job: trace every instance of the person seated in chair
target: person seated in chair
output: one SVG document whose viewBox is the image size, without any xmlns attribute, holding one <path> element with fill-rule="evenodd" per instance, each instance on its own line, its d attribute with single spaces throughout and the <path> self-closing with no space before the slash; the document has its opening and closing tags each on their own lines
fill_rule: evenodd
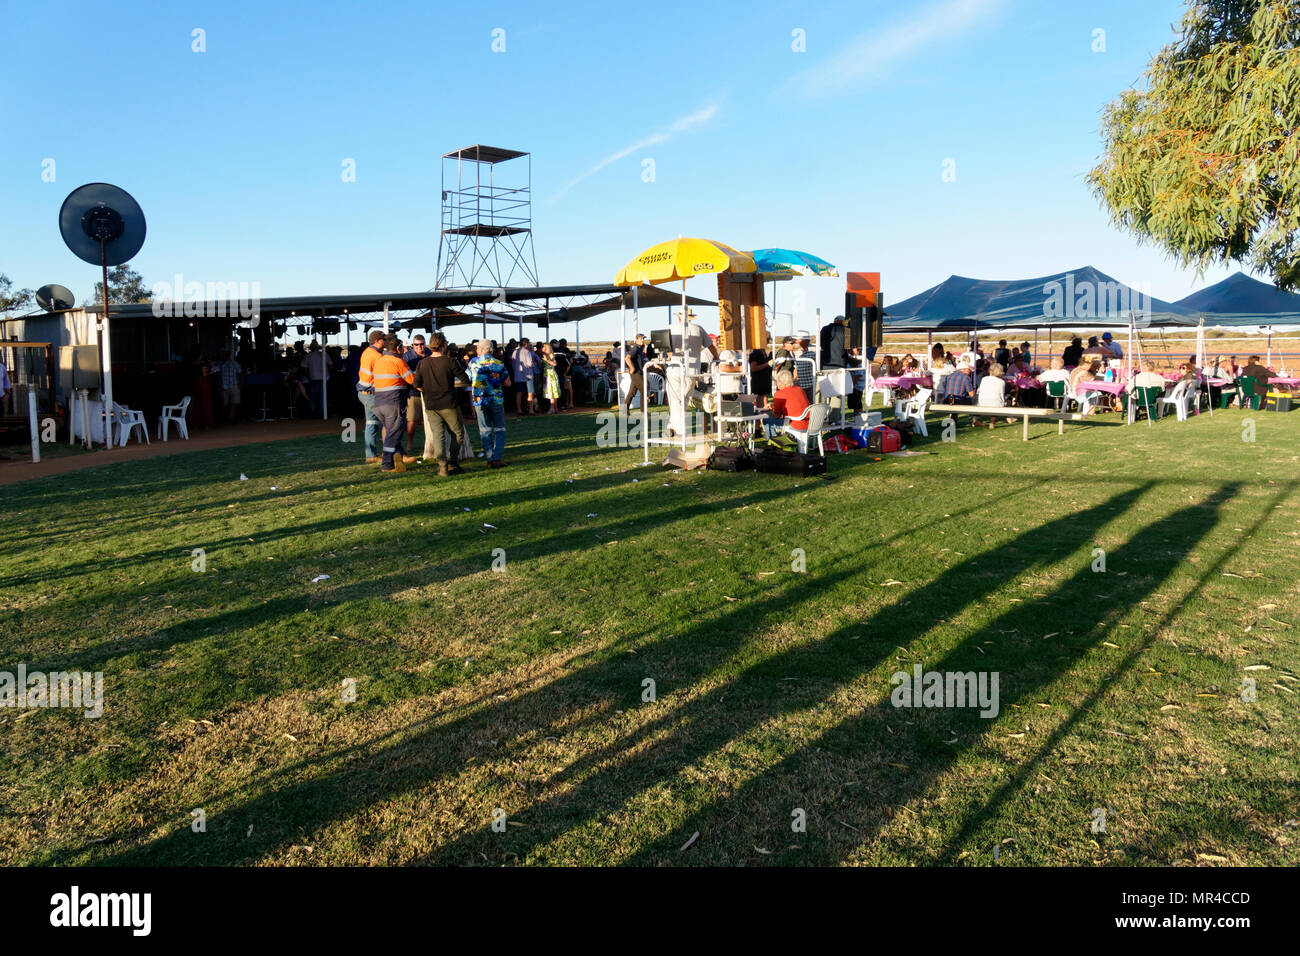
<svg viewBox="0 0 1300 956">
<path fill-rule="evenodd" d="M 1133 388 L 1145 388 L 1154 387 L 1163 390 L 1166 384 L 1166 380 L 1162 376 L 1155 372 L 1149 363 L 1141 366 L 1139 371 L 1135 375 L 1133 379 Z"/>
<path fill-rule="evenodd" d="M 1096 358 L 1091 358 L 1085 354 L 1083 362 L 1070 373 L 1069 384 L 1069 392 L 1078 396 L 1078 387 L 1081 382 L 1099 379 L 1101 368 L 1101 361 Z M 1095 406 L 1093 410 L 1098 411 L 1102 410 L 1100 406 Z"/>
<path fill-rule="evenodd" d="M 944 376 L 939 389 L 939 404 L 974 405 L 975 393 L 975 380 L 974 371 L 968 359 L 964 357 L 958 361 L 957 366 Z M 978 418 L 972 420 L 972 424 L 978 425 Z"/>
<path fill-rule="evenodd" d="M 1272 376 L 1271 372 L 1260 364 L 1260 358 L 1257 354 L 1249 357 L 1248 362 L 1241 370 L 1240 375 L 1244 377 L 1248 376 L 1254 378 L 1261 387 L 1267 384 L 1268 378 Z"/>
<path fill-rule="evenodd" d="M 1040 382 L 1045 384 L 1049 382 L 1058 381 L 1069 383 L 1070 379 L 1070 374 L 1065 368 L 1065 362 L 1061 357 L 1057 357 L 1052 360 L 1050 369 L 1039 374 L 1037 377 Z"/>
<path fill-rule="evenodd" d="M 796 384 L 794 374 L 784 367 L 775 376 L 777 389 L 772 401 L 772 416 L 767 421 L 770 433 L 786 425 L 800 431 L 806 431 L 808 426 L 807 418 L 804 413 L 810 404 L 804 390 Z"/>
</svg>

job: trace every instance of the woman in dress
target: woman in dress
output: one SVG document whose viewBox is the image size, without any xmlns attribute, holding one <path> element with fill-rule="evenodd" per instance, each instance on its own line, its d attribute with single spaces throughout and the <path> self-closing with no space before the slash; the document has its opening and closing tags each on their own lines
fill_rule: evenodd
<svg viewBox="0 0 1300 956">
<path fill-rule="evenodd" d="M 543 396 L 548 402 L 549 407 L 547 414 L 557 414 L 560 391 L 556 357 L 550 343 L 545 343 L 542 348 L 542 361 L 544 373 L 544 387 Z"/>
</svg>

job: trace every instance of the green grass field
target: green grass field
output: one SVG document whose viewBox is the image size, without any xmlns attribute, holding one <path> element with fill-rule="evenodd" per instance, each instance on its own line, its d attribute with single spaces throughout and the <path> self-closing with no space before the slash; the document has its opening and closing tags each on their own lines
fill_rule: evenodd
<svg viewBox="0 0 1300 956">
<path fill-rule="evenodd" d="M 0 862 L 11 864 L 731 864 L 1186 865 L 1299 863 L 1300 415 L 1233 411 L 1151 426 L 1054 426 L 961 428 L 956 442 L 918 441 L 927 456 L 874 460 L 863 452 L 831 459 L 832 481 L 640 468 L 641 450 L 597 449 L 592 412 L 509 423 L 508 468 L 440 480 L 424 465 L 396 477 L 360 464 L 360 447 L 325 438 L 282 442 L 109 466 L 2 488 L 6 526 L 0 557 L 0 669 L 103 671 L 104 716 L 54 709 L 0 709 Z M 893 707 L 891 674 L 923 670 L 998 672 L 1001 712 L 987 720 L 971 709 Z M 1242 441 L 1245 414 L 1256 422 L 1256 441 Z"/>
</svg>

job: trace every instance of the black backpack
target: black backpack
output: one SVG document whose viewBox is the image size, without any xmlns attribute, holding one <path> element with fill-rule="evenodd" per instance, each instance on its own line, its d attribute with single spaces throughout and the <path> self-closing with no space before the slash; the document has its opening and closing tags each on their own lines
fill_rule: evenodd
<svg viewBox="0 0 1300 956">
<path fill-rule="evenodd" d="M 718 446 L 711 453 L 706 466 L 709 470 L 715 470 L 727 472 L 736 472 L 754 469 L 754 460 L 745 448 L 732 446 Z"/>
</svg>

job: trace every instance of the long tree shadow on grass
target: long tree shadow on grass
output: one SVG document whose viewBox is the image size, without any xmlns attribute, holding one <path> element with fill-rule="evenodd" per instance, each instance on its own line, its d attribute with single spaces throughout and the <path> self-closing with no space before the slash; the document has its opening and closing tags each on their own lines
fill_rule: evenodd
<svg viewBox="0 0 1300 956">
<path fill-rule="evenodd" d="M 1202 591 L 1208 581 L 1221 572 L 1231 558 L 1246 548 L 1277 506 L 1291 496 L 1300 485 L 1300 481 L 1289 481 L 1248 527 L 1241 530 L 1236 548 L 1221 552 L 1216 559 L 1207 563 L 1194 584 L 1176 605 L 1170 607 L 1159 619 L 1148 626 L 1147 633 L 1088 695 L 1086 699 L 1039 744 L 1031 756 L 1020 763 L 1019 768 L 977 811 L 969 815 L 938 857 L 937 862 L 942 865 L 954 863 L 972 839 L 1026 784 L 1048 758 L 1102 701 L 1108 690 L 1133 670 L 1144 653 L 1151 649 L 1158 633 L 1173 623 L 1179 609 Z M 1284 789 L 1277 780 L 1271 780 L 1252 789 L 1266 797 L 1277 812 L 1294 805 L 1296 787 Z M 1207 845 L 1226 845 L 1231 838 L 1239 838 L 1248 829 L 1240 819 L 1229 819 L 1226 826 L 1208 836 Z M 1204 830 L 1205 813 L 1189 813 L 1193 827 L 1173 827 L 1177 830 Z M 1239 772 L 1250 769 L 1250 762 L 1243 760 L 1235 769 Z M 1185 833 L 1180 838 L 1183 843 L 1190 842 Z"/>
<path fill-rule="evenodd" d="M 723 615 L 652 644 L 636 657 L 611 656 L 553 681 L 546 686 L 378 752 L 357 755 L 326 776 L 264 794 L 209 818 L 209 835 L 195 843 L 186 830 L 110 857 L 113 863 L 222 862 L 256 859 L 333 820 L 349 817 L 375 802 L 398 797 L 459 771 L 476 752 L 475 741 L 494 734 L 516 737 L 520 728 L 548 730 L 562 726 L 574 709 L 606 696 L 631 707 L 649 667 L 670 673 L 672 686 L 685 687 L 712 671 L 764 624 L 791 619 L 817 592 L 866 574 L 860 558 Z M 888 647 L 875 646 L 864 661 L 849 632 L 862 630 L 858 623 L 758 665 L 737 681 L 678 708 L 678 716 L 695 718 L 688 729 L 679 728 L 554 798 L 520 809 L 533 822 L 528 837 L 512 839 L 509 849 L 523 857 L 528 851 L 521 839 L 538 846 L 576 826 L 620 807 L 626 800 L 766 720 L 814 703 L 822 694 L 811 684 L 791 690 L 781 679 L 795 671 L 838 687 L 887 657 Z M 992 551 L 949 568 L 935 580 L 902 598 L 923 630 L 933 624 L 932 607 L 947 599 L 954 612 L 990 588 L 1013 579 L 1025 570 L 1062 559 L 1090 541 L 1094 527 L 1117 506 L 1128 509 L 1145 488 L 1122 492 L 1096 507 L 1051 522 Z M 441 861 L 464 861 L 489 848 L 499 859 L 504 844 L 489 831 L 486 811 L 483 826 L 456 839 L 435 856 Z M 254 822 L 259 825 L 251 837 L 240 837 Z"/>
<path fill-rule="evenodd" d="M 422 720 L 368 741 L 364 746 L 332 751 L 318 757 L 308 758 L 266 774 L 262 779 L 255 777 L 241 783 L 241 789 L 247 791 L 274 784 L 272 777 L 299 776 L 336 762 L 360 757 L 392 740 L 418 732 L 420 724 L 430 724 L 431 720 Z M 219 679 L 224 671 L 219 660 L 211 661 L 205 679 L 216 696 L 210 708 L 201 707 L 197 701 L 190 701 L 194 706 L 186 712 L 196 714 L 217 712 L 237 702 L 230 697 L 227 681 Z M 960 520 L 977 513 L 985 512 L 1014 497 L 1028 486 L 1018 486 L 1016 490 L 954 511 L 943 519 L 937 518 L 921 522 L 909 529 L 910 534 L 923 533 L 932 525 L 948 519 Z M 381 673 L 384 669 L 396 666 L 390 658 L 376 656 L 374 648 L 366 648 L 367 659 L 354 662 L 354 667 L 343 666 L 343 662 L 336 659 L 316 661 L 316 672 L 325 670 L 328 663 L 334 672 L 354 672 L 358 666 L 366 668 L 365 673 Z M 295 683 L 286 683 L 286 675 L 291 678 L 295 672 L 273 666 L 269 661 L 266 667 L 253 669 L 264 674 L 261 682 L 272 681 L 275 687 L 243 687 L 237 699 L 243 700 L 258 691 L 270 693 L 283 687 L 301 686 L 301 678 Z M 513 689 L 494 685 L 479 698 L 472 698 L 438 714 L 438 721 L 458 719 L 458 714 L 468 714 L 476 707 L 503 692 L 513 694 L 523 685 L 518 685 Z M 617 652 L 653 636 L 649 630 L 620 633 Z M 587 686 L 580 689 L 590 697 L 593 693 L 612 699 L 626 689 L 626 682 L 611 688 Z M 207 793 L 205 799 L 211 804 L 221 804 L 232 798 L 232 793 Z M 458 667 L 454 672 L 457 684 L 475 675 Z M 881 542 L 879 546 L 882 551 L 903 537 L 902 533 Z M 157 708 L 143 701 L 139 709 L 146 714 L 153 713 Z M 316 653 L 312 647 L 300 646 L 298 656 Z M 571 732 L 587 721 L 569 722 L 566 732 Z M 172 713 L 186 702 L 174 702 L 167 705 Z M 326 641 L 323 646 L 332 650 L 339 645 Z M 734 626 L 737 616 L 732 614 L 727 620 Z M 583 707 L 583 700 L 574 701 L 574 707 Z M 567 666 L 581 666 L 576 659 Z M 149 727 L 136 728 L 147 734 Z M 607 652 L 593 652 L 598 656 Z M 697 632 L 706 628 L 697 627 Z M 593 715 L 592 720 L 601 719 Z"/>
<path fill-rule="evenodd" d="M 825 731 L 721 799 L 714 800 L 672 832 L 644 846 L 626 861 L 635 864 L 682 862 L 678 849 L 691 832 L 700 831 L 708 862 L 769 862 L 838 863 L 872 840 L 890 820 L 894 809 L 917 800 L 956 764 L 961 755 L 982 745 L 994 727 L 1005 727 L 1006 721 L 982 720 L 974 710 L 895 708 L 890 701 L 891 686 L 880 686 L 877 705 Z M 1087 561 L 1055 593 L 1077 607 L 1095 607 L 1096 614 L 1071 621 L 1058 608 L 1037 604 L 1008 610 L 969 635 L 939 660 L 922 662 L 928 672 L 1000 672 L 1000 709 L 1004 716 L 1063 675 L 1102 640 L 1120 617 L 1158 590 L 1216 525 L 1221 508 L 1238 493 L 1239 486 L 1231 483 L 1201 503 L 1183 509 L 1143 528 L 1107 556 L 1109 569 L 1130 568 L 1124 578 L 1094 573 Z M 799 848 L 760 857 L 753 846 L 790 844 L 790 806 L 776 804 L 772 794 L 803 795 L 808 816 L 808 832 L 798 835 Z M 1042 635 L 1065 631 L 1070 622 L 1082 626 L 1068 638 L 1045 644 Z M 932 860 L 939 848 L 916 848 L 915 861 Z M 913 613 L 912 626 L 928 623 Z M 1098 597 L 1103 591 L 1110 595 L 1104 607 Z"/>
</svg>

